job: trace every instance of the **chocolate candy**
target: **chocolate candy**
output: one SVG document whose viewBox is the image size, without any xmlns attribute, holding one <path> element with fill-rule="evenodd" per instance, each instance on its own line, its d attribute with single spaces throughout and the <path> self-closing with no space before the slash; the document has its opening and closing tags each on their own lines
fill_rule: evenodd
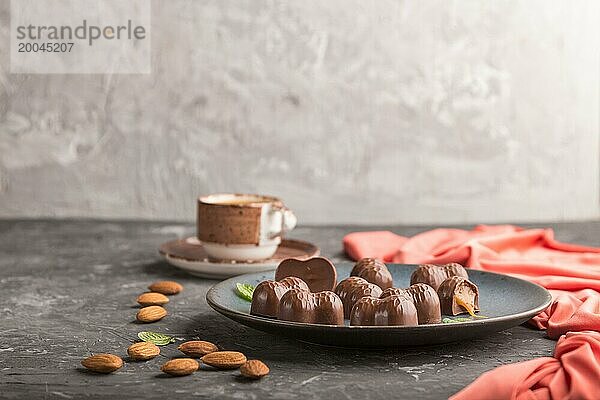
<svg viewBox="0 0 600 400">
<path fill-rule="evenodd" d="M 389 288 L 385 290 L 384 290 L 379 297 L 380 298 L 385 298 L 394 295 L 408 295 L 407 289 L 399 288 Z"/>
<path fill-rule="evenodd" d="M 432 287 L 437 291 L 441 283 L 446 279 L 453 276 L 459 276 L 468 279 L 468 275 L 465 269 L 460 264 L 454 263 L 449 263 L 451 264 L 441 265 L 427 264 L 419 265 L 411 275 L 411 285 L 418 283 L 425 283 Z"/>
<path fill-rule="evenodd" d="M 382 291 L 380 287 L 374 284 L 368 282 L 364 279 L 356 276 L 352 276 L 341 281 L 335 289 L 335 293 L 340 297 L 344 307 L 344 318 L 349 319 L 351 311 L 355 303 L 362 298 L 367 296 L 378 297 L 381 295 Z"/>
<path fill-rule="evenodd" d="M 325 258 L 319 257 L 314 257 L 303 261 L 291 258 L 283 260 L 277 268 L 275 275 L 275 280 L 279 281 L 287 277 L 293 276 L 301 279 L 306 282 L 311 292 L 333 291 L 336 285 L 337 277 L 337 273 L 335 268 L 331 262 Z"/>
<path fill-rule="evenodd" d="M 308 285 L 302 280 L 296 277 L 287 277 L 280 281 L 266 280 L 257 285 L 253 293 L 250 314 L 270 317 L 277 317 L 280 299 L 285 293 L 291 289 L 299 289 L 309 291 Z"/>
<path fill-rule="evenodd" d="M 384 263 L 374 258 L 363 258 L 357 262 L 351 272 L 350 276 L 358 276 L 366 280 L 371 283 L 378 285 L 383 290 L 393 287 L 393 280 L 392 276 Z"/>
<path fill-rule="evenodd" d="M 301 289 L 291 289 L 282 296 L 279 305 L 278 319 L 288 321 L 332 325 L 344 325 L 343 305 L 340 299 L 334 292 L 328 291 L 324 291 L 316 293 L 309 292 Z"/>
<path fill-rule="evenodd" d="M 380 298 L 384 298 L 389 296 L 405 294 L 411 297 L 417 311 L 419 324 L 424 324 L 441 323 L 441 317 L 440 302 L 437 292 L 430 286 L 423 283 L 417 283 L 406 289 L 393 288 L 387 289 L 380 295 Z"/>
<path fill-rule="evenodd" d="M 443 281 L 438 290 L 438 294 L 442 313 L 446 315 L 456 315 L 467 312 L 473 316 L 475 311 L 479 311 L 479 306 L 478 299 L 479 295 L 477 285 L 462 277 L 454 276 Z"/>
<path fill-rule="evenodd" d="M 404 293 L 399 295 L 391 295 L 381 299 L 370 297 L 364 297 L 355 304 L 351 312 L 350 325 L 357 326 L 413 326 L 418 325 L 418 317 L 416 308 L 411 299 Z"/>
</svg>

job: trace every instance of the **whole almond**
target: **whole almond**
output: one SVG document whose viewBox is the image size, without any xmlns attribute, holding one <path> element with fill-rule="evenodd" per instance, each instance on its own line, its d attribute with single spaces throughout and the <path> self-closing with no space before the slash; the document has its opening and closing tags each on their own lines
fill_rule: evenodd
<svg viewBox="0 0 600 400">
<path fill-rule="evenodd" d="M 218 351 L 218 347 L 214 344 L 210 342 L 204 341 L 189 341 L 179 345 L 178 349 L 185 354 L 191 357 L 201 357 L 207 354 Z"/>
<path fill-rule="evenodd" d="M 240 373 L 245 377 L 253 379 L 259 379 L 267 375 L 270 371 L 267 365 L 262 362 L 263 361 L 257 360 L 249 360 L 240 367 Z"/>
<path fill-rule="evenodd" d="M 166 295 L 172 295 L 177 294 L 183 290 L 183 286 L 176 282 L 172 281 L 159 281 L 152 284 L 148 287 L 152 292 L 157 292 Z"/>
<path fill-rule="evenodd" d="M 81 364 L 86 368 L 92 371 L 100 373 L 109 373 L 113 372 L 117 370 L 123 366 L 123 360 L 119 357 L 115 355 L 111 354 L 104 353 L 100 353 L 89 357 L 81 361 Z"/>
<path fill-rule="evenodd" d="M 169 361 L 164 364 L 161 368 L 162 371 L 170 375 L 175 376 L 182 376 L 189 375 L 196 371 L 199 367 L 198 362 L 190 358 L 177 358 Z"/>
<path fill-rule="evenodd" d="M 140 342 L 130 345 L 127 351 L 131 359 L 140 361 L 152 359 L 160 354 L 160 350 L 158 346 L 151 342 Z"/>
<path fill-rule="evenodd" d="M 234 369 L 238 368 L 242 365 L 247 361 L 246 357 L 242 353 L 233 351 L 216 351 L 218 352 L 213 352 L 206 355 L 201 358 L 202 362 L 210 366 L 214 367 L 218 369 Z"/>
<path fill-rule="evenodd" d="M 140 305 L 144 306 L 157 305 L 161 306 L 169 302 L 169 299 L 163 294 L 155 292 L 148 292 L 142 294 L 138 296 L 137 301 Z"/>
<path fill-rule="evenodd" d="M 144 307 L 139 310 L 136 315 L 136 318 L 139 322 L 148 323 L 157 321 L 163 318 L 167 315 L 167 311 L 163 307 L 159 306 L 147 306 L 149 307 Z"/>
</svg>

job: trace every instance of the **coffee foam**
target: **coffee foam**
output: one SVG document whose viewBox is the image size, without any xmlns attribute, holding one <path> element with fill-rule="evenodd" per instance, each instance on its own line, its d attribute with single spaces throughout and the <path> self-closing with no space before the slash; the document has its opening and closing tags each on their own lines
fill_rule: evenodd
<svg viewBox="0 0 600 400">
<path fill-rule="evenodd" d="M 244 205 L 255 204 L 268 203 L 276 201 L 275 199 L 264 196 L 249 195 L 241 194 L 218 194 L 214 195 L 211 195 L 200 198 L 200 201 L 207 204 L 230 205 Z"/>
</svg>

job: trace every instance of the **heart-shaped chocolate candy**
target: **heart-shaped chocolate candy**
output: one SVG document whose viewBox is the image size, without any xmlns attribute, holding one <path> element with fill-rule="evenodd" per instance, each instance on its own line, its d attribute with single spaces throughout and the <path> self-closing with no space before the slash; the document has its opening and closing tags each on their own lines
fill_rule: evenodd
<svg viewBox="0 0 600 400">
<path fill-rule="evenodd" d="M 330 325 L 344 325 L 343 305 L 339 297 L 333 292 L 329 291 L 325 291 L 314 293 L 299 289 L 292 289 L 283 295 L 280 301 L 279 307 L 278 320 Z"/>
<path fill-rule="evenodd" d="M 416 308 L 409 296 L 405 294 L 393 295 L 380 299 L 372 297 L 364 297 L 355 304 L 352 310 L 350 320 L 350 325 L 357 326 L 413 326 L 418 325 L 418 317 Z"/>
<path fill-rule="evenodd" d="M 456 263 L 442 265 L 428 264 L 419 265 L 412 274 L 410 283 L 412 285 L 416 283 L 425 283 L 432 287 L 437 291 L 441 283 L 448 278 L 455 276 L 462 277 L 468 279 L 468 275 L 464 267 Z"/>
<path fill-rule="evenodd" d="M 279 281 L 287 277 L 293 276 L 301 279 L 306 282 L 311 292 L 333 291 L 336 285 L 337 277 L 337 273 L 335 268 L 331 262 L 327 259 L 322 257 L 314 257 L 306 260 L 301 260 L 290 258 L 283 260 L 278 266 L 275 275 L 275 280 Z"/>
<path fill-rule="evenodd" d="M 393 278 L 386 265 L 382 261 L 372 258 L 363 258 L 357 262 L 349 275 L 361 277 L 369 282 L 379 286 L 383 290 L 393 287 Z"/>
<path fill-rule="evenodd" d="M 340 297 L 344 307 L 344 317 L 349 320 L 351 311 L 355 303 L 362 298 L 367 296 L 378 297 L 381 295 L 382 291 L 380 287 L 374 284 L 369 282 L 362 278 L 357 276 L 352 276 L 345 279 L 340 282 L 335 289 L 335 293 Z"/>
<path fill-rule="evenodd" d="M 252 297 L 251 310 L 251 314 L 269 317 L 277 317 L 280 299 L 285 293 L 291 289 L 297 289 L 309 291 L 308 285 L 302 280 L 296 277 L 288 277 L 279 281 L 267 280 L 258 284 L 255 289 Z"/>
<path fill-rule="evenodd" d="M 437 293 L 431 286 L 421 283 L 417 283 L 406 289 L 393 288 L 387 289 L 381 294 L 380 298 L 384 298 L 389 296 L 405 294 L 411 297 L 417 311 L 419 324 L 441 323 L 441 314 L 440 301 Z"/>
<path fill-rule="evenodd" d="M 441 312 L 446 315 L 456 315 L 468 312 L 470 315 L 475 316 L 474 312 L 479 310 L 479 304 L 478 300 L 479 296 L 478 287 L 470 281 L 462 277 L 454 276 L 443 281 L 438 290 L 438 294 L 441 307 Z"/>
</svg>

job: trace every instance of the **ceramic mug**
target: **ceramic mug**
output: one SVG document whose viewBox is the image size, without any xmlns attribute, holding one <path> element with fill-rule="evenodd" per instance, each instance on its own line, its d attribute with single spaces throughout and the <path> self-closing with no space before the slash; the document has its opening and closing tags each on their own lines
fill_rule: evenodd
<svg viewBox="0 0 600 400">
<path fill-rule="evenodd" d="M 297 220 L 292 211 L 285 207 L 281 200 L 275 197 L 252 194 L 213 194 L 197 198 L 197 236 L 210 258 L 221 260 L 249 261 L 267 259 L 272 257 L 281 241 L 284 233 L 291 230 L 295 227 Z"/>
</svg>

